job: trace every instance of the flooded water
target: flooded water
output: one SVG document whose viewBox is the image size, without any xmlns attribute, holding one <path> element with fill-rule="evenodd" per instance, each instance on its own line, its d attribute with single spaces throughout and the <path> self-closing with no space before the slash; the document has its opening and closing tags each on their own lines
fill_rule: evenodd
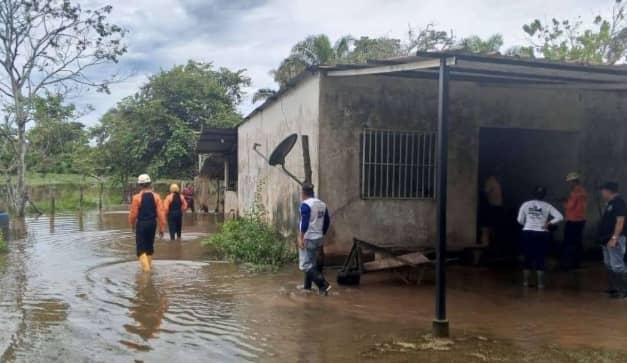
<svg viewBox="0 0 627 363">
<path fill-rule="evenodd" d="M 186 216 L 183 242 L 157 241 L 153 273 L 141 273 L 135 260 L 133 236 L 126 226 L 127 215 L 122 211 L 102 214 L 90 213 L 84 216 L 62 215 L 28 220 L 16 228 L 22 237 L 11 242 L 9 254 L 0 257 L 0 362 L 230 362 L 255 361 L 304 362 L 413 361 L 404 355 L 364 356 L 377 342 L 416 336 L 428 330 L 433 316 L 433 285 L 428 282 L 422 286 L 406 286 L 387 275 L 366 276 L 360 288 L 334 287 L 334 293 L 326 298 L 300 292 L 296 287 L 301 281 L 301 276 L 293 266 L 275 274 L 249 274 L 231 264 L 214 260 L 214 252 L 201 246 L 200 241 L 215 230 L 214 216 Z M 625 351 L 624 339 L 607 339 L 607 333 L 627 338 L 627 302 L 607 300 L 600 292 L 605 282 L 600 269 L 591 268 L 572 275 L 554 275 L 546 292 L 540 293 L 519 289 L 513 273 L 456 267 L 450 272 L 449 309 L 454 335 L 470 331 L 512 340 L 522 350 L 549 344 L 558 344 L 568 347 L 593 347 Z"/>
</svg>

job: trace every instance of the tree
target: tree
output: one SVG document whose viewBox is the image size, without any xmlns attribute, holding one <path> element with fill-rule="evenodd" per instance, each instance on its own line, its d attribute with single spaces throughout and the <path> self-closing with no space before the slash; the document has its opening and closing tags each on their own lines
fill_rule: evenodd
<svg viewBox="0 0 627 363">
<path fill-rule="evenodd" d="M 42 173 L 72 173 L 77 171 L 73 168 L 73 155 L 76 148 L 87 146 L 89 141 L 85 127 L 82 123 L 74 121 L 80 117 L 74 104 L 65 105 L 61 95 L 48 95 L 44 97 L 37 97 L 34 101 L 33 118 L 34 126 L 27 131 L 28 150 L 27 157 L 27 163 L 28 169 Z"/>
<path fill-rule="evenodd" d="M 253 104 L 261 100 L 264 100 L 270 97 L 275 95 L 277 91 L 269 88 L 264 88 L 257 90 L 253 96 L 252 100 Z"/>
<path fill-rule="evenodd" d="M 504 43 L 503 37 L 499 34 L 495 34 L 486 39 L 482 39 L 481 37 L 477 36 L 471 36 L 463 39 L 457 44 L 460 50 L 472 53 L 481 53 L 485 54 L 494 53 L 498 53 L 502 47 Z"/>
<path fill-rule="evenodd" d="M 585 26 L 580 17 L 575 20 L 561 20 L 554 17 L 548 25 L 537 19 L 530 23 L 523 26 L 523 30 L 531 37 L 530 42 L 532 46 L 531 53 L 528 49 L 523 52 L 535 56 L 540 56 L 547 59 L 565 61 L 573 61 L 588 64 L 616 64 L 625 59 L 627 47 L 627 25 L 625 19 L 625 4 L 620 0 L 615 0 L 611 17 L 607 19 L 600 15 L 596 16 L 590 26 Z"/>
<path fill-rule="evenodd" d="M 94 10 L 86 10 L 68 0 L 3 0 L 0 4 L 0 56 L 0 96 L 6 116 L 2 136 L 14 152 L 15 158 L 4 171 L 7 176 L 17 174 L 17 181 L 9 186 L 9 200 L 20 216 L 24 215 L 26 199 L 25 188 L 25 177 L 27 170 L 26 158 L 28 145 L 26 140 L 27 126 L 33 119 L 34 101 L 45 92 L 67 94 L 83 91 L 87 88 L 95 88 L 101 91 L 107 91 L 107 87 L 111 79 L 96 79 L 96 73 L 91 71 L 97 66 L 117 61 L 127 50 L 122 41 L 125 32 L 122 28 L 106 21 L 113 7 L 107 6 Z"/>
<path fill-rule="evenodd" d="M 487 53 L 498 52 L 503 44 L 503 38 L 499 33 L 484 40 L 477 36 L 465 38 L 458 42 L 452 32 L 437 29 L 433 24 L 429 24 L 423 28 L 418 29 L 410 27 L 405 41 L 387 37 L 374 38 L 363 36 L 358 38 L 348 35 L 342 37 L 332 45 L 329 37 L 323 34 L 309 36 L 293 46 L 288 57 L 284 59 L 276 70 L 271 71 L 275 81 L 282 87 L 286 86 L 288 82 L 308 68 L 316 65 L 341 63 L 350 64 L 358 64 L 365 63 L 370 60 L 413 55 L 420 51 L 443 51 L 451 49 L 456 49 L 479 53 Z M 273 95 L 277 92 L 270 89 L 260 89 L 253 98 L 253 103 Z"/>
<path fill-rule="evenodd" d="M 365 63 L 369 60 L 387 58 L 403 55 L 401 40 L 385 37 L 375 38 L 363 37 L 363 36 L 357 39 L 353 39 L 348 50 L 344 56 L 340 58 L 341 62 L 352 64 L 358 64 Z"/>
<path fill-rule="evenodd" d="M 186 65 L 180 65 L 154 75 L 135 95 L 124 99 L 102 117 L 100 126 L 94 130 L 98 152 L 98 163 L 101 168 L 107 168 L 123 185 L 127 184 L 131 176 L 148 171 L 154 177 L 189 177 L 196 165 L 195 150 L 198 134 L 206 127 L 232 127 L 241 121 L 241 116 L 237 111 L 236 106 L 243 96 L 243 89 L 250 84 L 250 80 L 245 74 L 245 70 L 232 71 L 222 68 L 215 70 L 211 63 L 189 61 Z"/>
<path fill-rule="evenodd" d="M 434 24 L 427 24 L 424 28 L 418 29 L 410 27 L 407 34 L 407 41 L 404 47 L 404 54 L 409 55 L 414 54 L 418 51 L 443 51 L 452 48 L 455 44 L 455 37 L 452 31 L 448 31 L 436 29 Z"/>
</svg>

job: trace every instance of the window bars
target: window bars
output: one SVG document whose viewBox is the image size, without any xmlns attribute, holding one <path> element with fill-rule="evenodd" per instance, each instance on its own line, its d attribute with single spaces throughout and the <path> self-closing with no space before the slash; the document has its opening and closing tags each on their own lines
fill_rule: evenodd
<svg viewBox="0 0 627 363">
<path fill-rule="evenodd" d="M 432 132 L 428 133 L 374 129 L 365 129 L 361 132 L 360 143 L 360 186 L 362 199 L 435 199 L 436 168 L 435 164 L 436 134 Z"/>
</svg>

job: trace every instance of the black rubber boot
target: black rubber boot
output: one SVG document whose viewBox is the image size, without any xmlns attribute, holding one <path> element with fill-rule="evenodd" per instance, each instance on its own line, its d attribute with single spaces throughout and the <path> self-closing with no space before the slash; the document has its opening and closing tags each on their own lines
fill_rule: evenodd
<svg viewBox="0 0 627 363">
<path fill-rule="evenodd" d="M 610 295 L 614 295 L 617 294 L 616 276 L 615 275 L 611 270 L 607 270 L 607 274 L 608 286 L 607 290 L 604 292 Z"/>
<path fill-rule="evenodd" d="M 312 281 L 308 273 L 305 273 L 304 276 L 304 282 L 303 289 L 307 290 L 311 290 L 312 286 Z"/>
</svg>

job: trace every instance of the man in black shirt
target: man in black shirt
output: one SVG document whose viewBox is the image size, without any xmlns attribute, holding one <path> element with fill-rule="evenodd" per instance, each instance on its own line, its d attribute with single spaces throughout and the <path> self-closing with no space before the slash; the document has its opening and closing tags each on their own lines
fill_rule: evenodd
<svg viewBox="0 0 627 363">
<path fill-rule="evenodd" d="M 623 297 L 627 297 L 627 279 L 626 275 L 627 269 L 625 265 L 624 258 L 626 250 L 626 239 L 624 227 L 625 221 L 627 214 L 627 206 L 625 202 L 618 193 L 618 187 L 617 183 L 611 182 L 606 182 L 601 187 L 601 193 L 606 205 L 600 223 L 598 237 L 603 251 L 604 263 L 608 273 L 609 287 L 609 291 L 612 296 L 618 298 Z"/>
</svg>

